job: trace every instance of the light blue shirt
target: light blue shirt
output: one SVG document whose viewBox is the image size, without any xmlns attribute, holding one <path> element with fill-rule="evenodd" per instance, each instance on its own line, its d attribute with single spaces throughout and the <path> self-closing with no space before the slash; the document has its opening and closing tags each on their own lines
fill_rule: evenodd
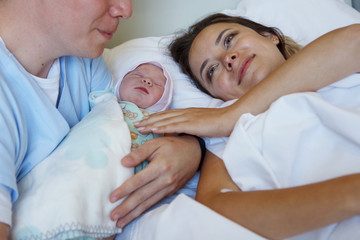
<svg viewBox="0 0 360 240">
<path fill-rule="evenodd" d="M 60 57 L 60 89 L 56 108 L 32 77 L 6 48 L 0 40 L 0 127 L 1 131 L 0 138 L 0 184 L 10 190 L 12 202 L 18 198 L 17 182 L 37 164 L 49 155 L 60 142 L 68 132 L 70 128 L 80 121 L 89 111 L 88 94 L 92 91 L 105 89 L 111 81 L 111 74 L 102 58 L 88 59 L 73 57 Z"/>
</svg>

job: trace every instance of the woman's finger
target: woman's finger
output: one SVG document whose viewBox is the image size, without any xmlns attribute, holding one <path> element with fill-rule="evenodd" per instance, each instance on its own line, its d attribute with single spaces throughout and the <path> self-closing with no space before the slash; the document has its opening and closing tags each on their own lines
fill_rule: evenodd
<svg viewBox="0 0 360 240">
<path fill-rule="evenodd" d="M 147 119 L 142 121 L 135 125 L 138 129 L 138 131 L 144 134 L 149 132 L 160 133 L 180 133 L 185 132 L 180 128 L 189 125 L 194 124 L 196 128 L 196 122 L 193 121 L 199 121 L 199 117 L 205 116 L 208 112 L 207 110 L 203 109 L 189 108 L 191 109 L 179 109 L 173 112 L 169 112 L 168 114 L 165 114 L 153 116 L 152 115 Z"/>
<path fill-rule="evenodd" d="M 199 127 L 203 127 L 203 125 L 201 126 L 194 121 L 188 120 L 185 121 L 173 122 L 173 123 L 162 125 L 164 126 L 155 127 L 151 129 L 152 132 L 158 134 L 173 133 L 177 134 L 182 133 L 184 133 L 192 135 L 203 136 L 202 132 L 206 132 L 204 131 L 198 131 L 201 130 Z"/>
<path fill-rule="evenodd" d="M 140 133 L 145 134 L 151 132 L 159 134 L 168 133 L 180 133 L 185 132 L 180 128 L 184 126 L 183 124 L 189 122 L 189 119 L 185 117 L 187 116 L 181 115 L 179 116 L 163 119 L 148 125 L 145 127 L 139 127 L 138 130 Z"/>
<path fill-rule="evenodd" d="M 162 116 L 172 116 L 164 119 L 157 118 L 158 122 L 154 122 L 143 127 L 138 128 L 138 131 L 143 134 L 151 132 L 159 134 L 170 133 L 186 133 L 192 135 L 212 137 L 223 136 L 227 136 L 231 124 L 227 124 L 228 119 L 224 118 L 224 109 L 206 108 L 194 108 L 190 109 L 184 109 L 177 112 L 179 114 L 175 115 L 170 114 Z"/>
<path fill-rule="evenodd" d="M 184 109 L 171 109 L 173 110 L 169 110 L 156 113 L 152 114 L 145 119 L 141 120 L 143 121 L 138 122 L 135 124 L 137 127 L 141 127 L 149 125 L 162 120 L 164 119 L 176 117 L 183 114 L 186 112 L 186 108 L 184 112 Z"/>
</svg>

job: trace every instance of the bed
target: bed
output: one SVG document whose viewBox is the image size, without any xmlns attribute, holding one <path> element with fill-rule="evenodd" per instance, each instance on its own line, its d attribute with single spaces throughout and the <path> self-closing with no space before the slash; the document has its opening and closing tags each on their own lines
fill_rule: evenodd
<svg viewBox="0 0 360 240">
<path fill-rule="evenodd" d="M 117 164 L 118 159 L 129 151 L 130 137 L 115 99 L 110 95 L 106 95 L 96 103 L 89 115 L 71 130 L 69 134 L 56 150 L 19 183 L 20 197 L 14 207 L 13 227 L 11 233 L 14 239 L 69 239 L 85 236 L 89 238 L 103 238 L 123 232 L 109 218 L 110 211 L 115 206 L 108 201 L 109 193 L 134 173 L 131 169 L 126 169 Z M 165 200 L 131 224 L 123 234 L 123 239 L 221 239 L 248 239 L 260 240 L 264 238 L 208 209 L 194 200 L 198 175 L 196 175 L 185 187 L 172 197 Z M 276 26 L 289 36 L 304 46 L 319 36 L 333 29 L 355 23 L 360 23 L 360 13 L 349 5 L 349 1 L 333 0 L 240 0 L 236 8 L 221 10 L 226 14 L 243 16 L 267 25 Z M 132 40 L 122 45 L 142 52 L 146 51 L 162 62 L 167 67 L 175 82 L 172 108 L 201 107 L 219 107 L 226 103 L 199 92 L 168 55 L 166 47 L 173 35 L 157 37 L 148 37 Z M 212 152 L 223 157 L 229 169 L 234 168 L 227 162 L 228 156 L 232 154 L 231 146 L 238 144 L 239 136 L 233 136 L 229 138 L 220 138 L 206 139 L 207 145 Z M 116 70 L 124 60 L 120 57 L 124 47 L 115 47 L 104 52 L 104 57 L 116 79 Z M 346 236 L 347 228 L 359 226 L 359 218 L 350 223 L 339 225 L 339 231 L 334 235 L 315 233 L 323 239 L 352 239 L 352 235 Z M 53 172 L 45 171 L 51 162 L 59 162 Z M 86 139 L 85 143 L 98 150 L 90 155 L 82 139 Z M 319 239 L 310 234 L 293 238 L 296 239 Z M 250 117 L 238 123 L 237 128 L 244 128 Z M 360 81 L 360 76 L 354 76 L 349 81 L 354 85 Z M 234 179 L 242 176 L 237 172 L 230 172 Z M 121 149 L 112 143 L 119 141 L 123 144 Z M 358 2 L 354 1 L 354 7 L 358 6 Z M 69 161 L 56 161 L 65 158 Z M 246 189 L 251 190 L 250 184 Z M 58 173 L 65 174 L 65 178 Z M 112 182 L 108 180 L 111 175 Z M 86 158 L 83 152 L 87 152 Z M 355 172 L 360 171 L 356 167 Z"/>
</svg>

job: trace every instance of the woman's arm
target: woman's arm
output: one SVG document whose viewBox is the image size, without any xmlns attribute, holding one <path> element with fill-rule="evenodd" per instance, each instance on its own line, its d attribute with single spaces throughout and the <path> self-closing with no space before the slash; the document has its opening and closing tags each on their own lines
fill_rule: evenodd
<svg viewBox="0 0 360 240">
<path fill-rule="evenodd" d="M 346 219 L 359 214 L 360 210 L 358 203 L 360 199 L 360 174 L 346 176 L 323 182 L 292 188 L 274 190 L 242 192 L 231 179 L 224 165 L 223 161 L 208 151 L 202 168 L 196 199 L 222 215 L 247 228 L 267 238 L 274 239 L 281 239 L 296 235 Z M 231 192 L 221 192 L 222 189 L 231 189 Z"/>
<path fill-rule="evenodd" d="M 251 113 L 255 115 L 265 111 L 275 100 L 284 95 L 297 92 L 314 91 L 326 86 L 347 76 L 356 72 L 360 72 L 360 24 L 357 24 L 339 29 L 326 34 L 308 45 L 288 60 L 283 65 L 273 72 L 237 101 L 229 107 L 218 109 L 196 108 L 171 110 L 154 114 L 137 125 L 143 133 L 151 131 L 157 133 L 184 132 L 190 134 L 201 136 L 215 137 L 220 136 L 228 136 L 231 132 L 238 118 L 244 113 Z"/>
<path fill-rule="evenodd" d="M 315 91 L 339 80 L 349 75 L 360 71 L 360 24 L 356 24 L 335 30 L 324 35 L 308 45 L 288 60 L 283 65 L 273 72 L 253 89 L 252 94 L 247 94 L 241 99 L 230 106 L 231 111 L 236 120 L 245 111 L 255 114 L 260 113 L 266 110 L 270 104 L 280 97 L 290 93 L 298 92 Z M 255 105 L 256 109 L 252 109 Z"/>
<path fill-rule="evenodd" d="M 0 239 L 8 239 L 9 227 L 9 225 L 0 222 Z"/>
</svg>

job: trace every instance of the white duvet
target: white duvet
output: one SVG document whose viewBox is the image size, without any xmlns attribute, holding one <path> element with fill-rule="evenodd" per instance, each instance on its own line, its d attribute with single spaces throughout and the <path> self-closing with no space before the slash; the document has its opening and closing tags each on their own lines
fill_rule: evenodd
<svg viewBox="0 0 360 240">
<path fill-rule="evenodd" d="M 239 120 L 225 147 L 222 157 L 232 178 L 241 189 L 245 191 L 291 187 L 320 181 L 349 174 L 360 172 L 360 74 L 356 74 L 323 89 L 316 93 L 308 93 L 292 94 L 281 98 L 271 105 L 270 109 L 264 113 L 257 116 L 253 116 L 249 114 L 243 115 Z M 338 223 L 325 228 L 295 237 L 292 239 L 360 239 L 360 217 L 355 217 L 349 220 Z"/>
</svg>

